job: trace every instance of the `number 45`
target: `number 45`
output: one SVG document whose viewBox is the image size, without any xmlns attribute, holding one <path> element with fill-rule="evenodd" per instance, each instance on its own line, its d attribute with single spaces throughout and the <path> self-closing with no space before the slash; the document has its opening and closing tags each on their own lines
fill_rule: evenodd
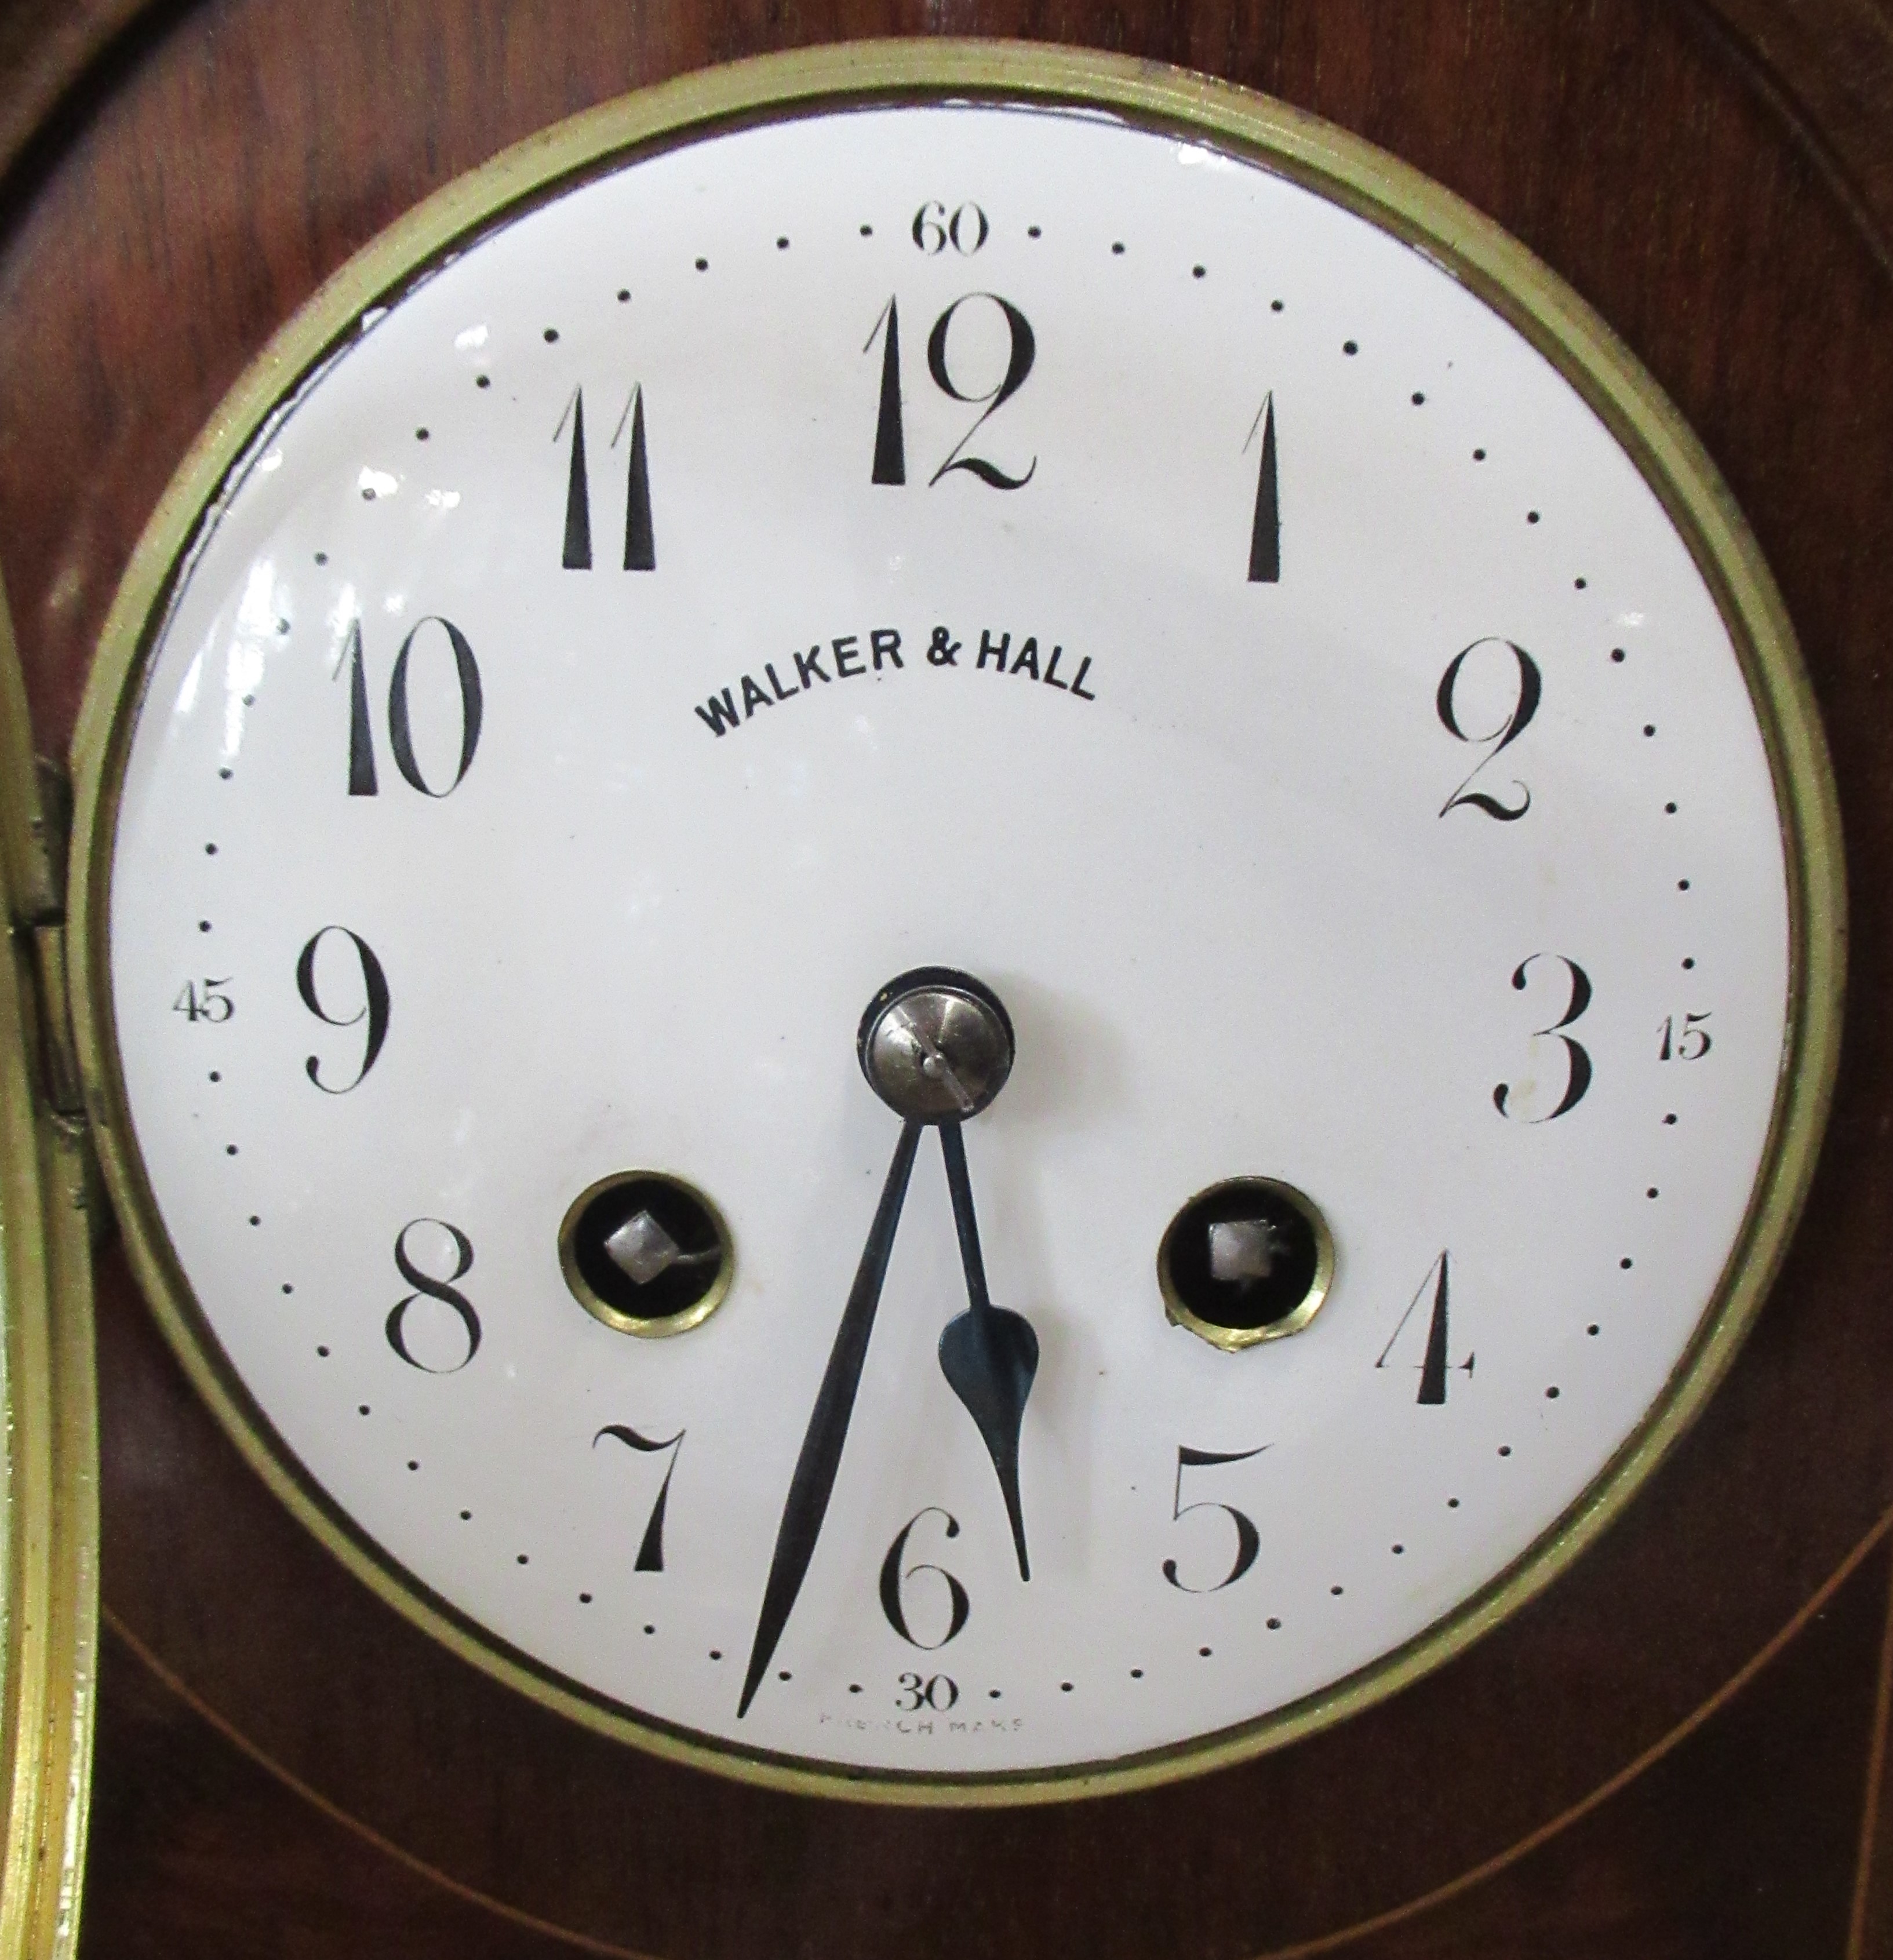
<svg viewBox="0 0 1893 1960">
<path fill-rule="evenodd" d="M 173 1003 L 173 1011 L 185 1014 L 192 1024 L 204 1020 L 217 1025 L 229 1020 L 234 1013 L 234 1001 L 229 995 L 217 991 L 228 985 L 231 975 L 221 978 L 188 982 Z"/>
</svg>

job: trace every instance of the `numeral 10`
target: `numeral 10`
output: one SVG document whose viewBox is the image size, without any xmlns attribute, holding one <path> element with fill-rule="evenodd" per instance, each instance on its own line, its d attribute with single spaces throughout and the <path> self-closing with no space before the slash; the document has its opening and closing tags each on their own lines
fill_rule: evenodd
<svg viewBox="0 0 1893 1960">
<path fill-rule="evenodd" d="M 403 641 L 393 666 L 388 695 L 387 721 L 389 745 L 397 771 L 411 788 L 431 798 L 443 798 L 460 786 L 472 765 L 481 734 L 483 698 L 479 667 L 469 641 L 455 625 L 436 615 L 418 621 Z M 421 635 L 428 626 L 438 626 L 444 634 L 454 662 L 460 705 L 461 739 L 457 768 L 451 780 L 437 790 L 425 777 L 414 749 L 409 699 L 410 660 Z M 350 698 L 348 794 L 352 797 L 378 795 L 379 783 L 360 620 L 352 621 L 335 677 L 346 667 L 349 674 Z"/>
</svg>

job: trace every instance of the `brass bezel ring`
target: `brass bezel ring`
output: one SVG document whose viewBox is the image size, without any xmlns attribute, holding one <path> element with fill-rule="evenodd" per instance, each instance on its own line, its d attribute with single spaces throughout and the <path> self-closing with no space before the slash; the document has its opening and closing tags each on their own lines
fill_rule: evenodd
<svg viewBox="0 0 1893 1960">
<path fill-rule="evenodd" d="M 678 1335 L 702 1324 L 726 1300 L 733 1282 L 737 1262 L 733 1239 L 723 1212 L 699 1187 L 674 1174 L 642 1168 L 612 1173 L 593 1182 L 572 1201 L 562 1220 L 558 1235 L 558 1263 L 568 1288 L 580 1305 L 597 1321 L 613 1331 L 644 1338 L 658 1339 Z M 673 1315 L 641 1318 L 627 1314 L 602 1298 L 586 1279 L 577 1263 L 574 1239 L 578 1222 L 596 1198 L 631 1183 L 657 1183 L 683 1194 L 702 1208 L 714 1228 L 721 1258 L 718 1273 L 710 1289 L 689 1306 Z"/>
<path fill-rule="evenodd" d="M 1778 1270 L 1812 1177 L 1838 1066 L 1845 962 L 1845 876 L 1837 794 L 1812 689 L 1775 581 L 1712 459 L 1638 360 L 1567 284 L 1471 205 L 1368 142 L 1284 104 L 1197 75 L 1108 53 L 1012 43 L 915 40 L 810 48 L 682 77 L 590 111 L 520 144 L 426 200 L 344 266 L 275 336 L 231 390 L 181 464 L 134 551 L 101 637 L 73 744 L 77 807 L 69 898 L 78 978 L 72 1010 L 93 1132 L 135 1273 L 179 1361 L 243 1456 L 291 1510 L 363 1583 L 463 1658 L 552 1709 L 667 1758 L 780 1790 L 912 1806 L 990 1806 L 1058 1802 L 1141 1788 L 1228 1765 L 1299 1739 L 1385 1698 L 1459 1653 L 1541 1590 L 1621 1512 L 1725 1376 Z M 1249 1722 L 1128 1757 L 960 1777 L 878 1770 L 750 1749 L 670 1724 L 605 1698 L 507 1644 L 424 1586 L 364 1532 L 310 1476 L 231 1369 L 193 1300 L 151 1196 L 123 1093 L 111 1005 L 109 886 L 119 789 L 148 658 L 202 525 L 274 417 L 377 305 L 390 304 L 444 256 L 583 175 L 759 119 L 943 100 L 1106 113 L 1223 152 L 1312 190 L 1418 250 L 1481 298 L 1552 363 L 1605 424 L 1660 501 L 1714 598 L 1742 668 L 1774 781 L 1788 884 L 1790 978 L 1777 1096 L 1760 1169 L 1710 1301 L 1662 1392 L 1593 1481 L 1519 1558 L 1430 1627 L 1351 1675 Z"/>
</svg>

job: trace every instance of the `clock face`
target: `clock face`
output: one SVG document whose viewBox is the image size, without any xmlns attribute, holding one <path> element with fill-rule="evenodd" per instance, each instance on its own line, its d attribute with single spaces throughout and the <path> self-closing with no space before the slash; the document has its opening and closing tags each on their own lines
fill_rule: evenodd
<svg viewBox="0 0 1893 1960">
<path fill-rule="evenodd" d="M 1783 752 L 1818 737 L 1794 716 L 1793 651 L 1737 606 L 1697 515 L 1713 488 L 1644 469 L 1594 406 L 1623 363 L 1600 336 L 1554 362 L 1456 266 L 1233 140 L 1071 107 L 943 100 L 800 110 L 615 161 L 494 222 L 326 326 L 320 358 L 250 394 L 250 430 L 118 667 L 94 923 L 111 1158 L 147 1274 L 220 1407 L 344 1554 L 465 1648 L 590 1718 L 729 1765 L 984 1790 L 1073 1772 L 1151 1775 L 1280 1736 L 1390 1687 L 1541 1581 L 1682 1421 L 1751 1311 L 1793 1201 L 1783 1125 L 1820 1099 L 1795 1043 L 1809 955 Z"/>
</svg>

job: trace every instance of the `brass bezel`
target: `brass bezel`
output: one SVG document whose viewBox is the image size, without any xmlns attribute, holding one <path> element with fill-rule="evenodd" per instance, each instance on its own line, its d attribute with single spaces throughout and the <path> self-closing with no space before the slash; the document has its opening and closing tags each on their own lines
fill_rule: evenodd
<svg viewBox="0 0 1893 1960">
<path fill-rule="evenodd" d="M 702 1324 L 727 1298 L 733 1281 L 736 1261 L 733 1236 L 722 1211 L 698 1187 L 673 1174 L 647 1169 L 614 1172 L 597 1180 L 581 1192 L 568 1208 L 558 1229 L 558 1246 L 561 1269 L 571 1293 L 587 1312 L 611 1330 L 644 1338 L 663 1338 L 679 1335 Z M 721 1254 L 721 1268 L 711 1287 L 702 1297 L 681 1312 L 667 1316 L 641 1318 L 624 1313 L 599 1296 L 586 1280 L 577 1264 L 572 1241 L 577 1222 L 589 1204 L 600 1195 L 633 1182 L 657 1182 L 686 1194 L 703 1208 L 714 1225 Z"/>
<path fill-rule="evenodd" d="M 134 552 L 101 638 L 73 746 L 78 802 L 71 903 L 81 958 L 74 1013 L 93 1131 L 136 1275 L 179 1360 L 253 1468 L 357 1577 L 460 1655 L 543 1704 L 663 1756 L 784 1790 L 912 1805 L 985 1806 L 1056 1802 L 1148 1786 L 1230 1764 L 1293 1740 L 1386 1698 L 1459 1653 L 1541 1589 L 1621 1510 L 1726 1373 L 1777 1271 L 1812 1176 L 1837 1068 L 1844 968 L 1846 886 L 1836 791 L 1811 687 L 1774 578 L 1711 459 L 1651 377 L 1605 322 L 1559 277 L 1468 204 L 1366 142 L 1286 105 L 1211 79 L 1118 56 L 1019 43 L 911 40 L 811 48 L 685 76 L 581 115 L 512 148 L 425 201 L 342 267 L 271 342 L 231 391 L 180 467 Z M 1481 298 L 1557 366 L 1611 431 L 1662 501 L 1716 599 L 1745 675 L 1774 781 L 1789 883 L 1790 983 L 1777 1099 L 1762 1165 L 1710 1303 L 1683 1357 L 1642 1423 L 1586 1491 L 1513 1564 L 1435 1624 L 1359 1672 L 1253 1722 L 1128 1758 L 981 1777 L 868 1771 L 714 1742 L 612 1704 L 497 1640 L 394 1565 L 310 1478 L 231 1372 L 194 1305 L 152 1201 L 123 1101 L 110 1007 L 107 888 L 122 767 L 149 646 L 200 520 L 272 413 L 359 321 L 448 249 L 586 171 L 751 120 L 906 100 L 980 100 L 1115 114 L 1225 151 L 1312 189 L 1421 250 Z"/>
<path fill-rule="evenodd" d="M 1306 1328 L 1319 1310 L 1332 1287 L 1335 1263 L 1335 1243 L 1322 1211 L 1305 1193 L 1284 1182 L 1260 1176 L 1239 1176 L 1220 1181 L 1192 1195 L 1172 1217 L 1160 1242 L 1156 1273 L 1166 1319 L 1223 1353 L 1239 1354 L 1262 1343 L 1287 1338 Z M 1308 1293 L 1295 1310 L 1277 1321 L 1254 1328 L 1231 1328 L 1204 1320 L 1189 1308 L 1175 1284 L 1170 1266 L 1175 1235 L 1185 1213 L 1204 1200 L 1237 1190 L 1258 1190 L 1284 1199 L 1310 1223 L 1316 1239 L 1316 1265 Z"/>
</svg>

